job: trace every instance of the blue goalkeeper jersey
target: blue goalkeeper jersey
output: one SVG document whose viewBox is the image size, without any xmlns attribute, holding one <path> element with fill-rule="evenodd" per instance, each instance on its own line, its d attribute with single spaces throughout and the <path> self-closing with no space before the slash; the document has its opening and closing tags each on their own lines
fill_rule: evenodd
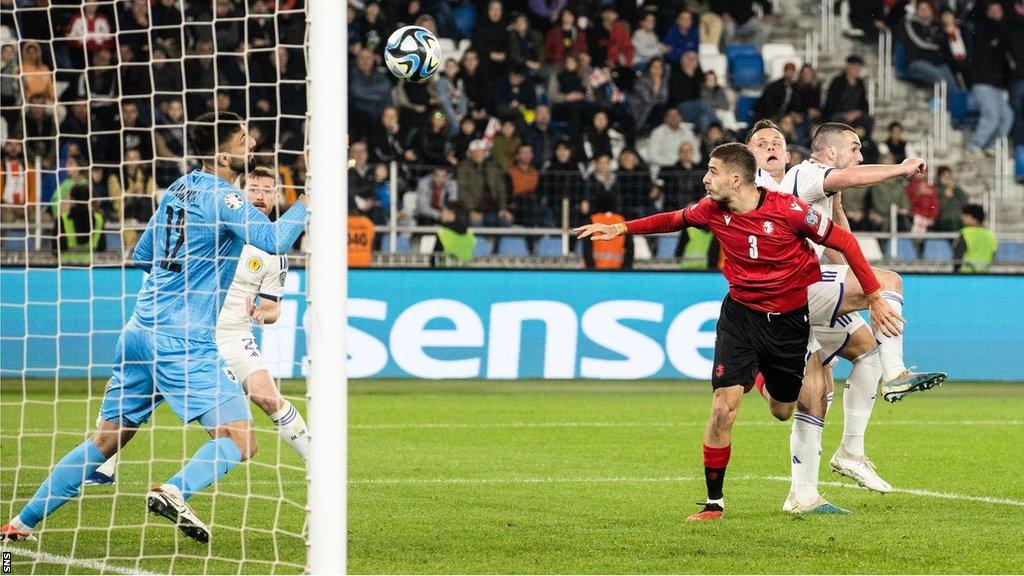
<svg viewBox="0 0 1024 576">
<path fill-rule="evenodd" d="M 181 177 L 168 187 L 156 211 L 148 223 L 133 254 L 136 265 L 149 273 L 140 290 L 133 317 L 138 326 L 158 333 L 199 342 L 214 342 L 216 321 L 227 290 L 234 276 L 243 245 L 248 244 L 270 253 L 283 253 L 291 247 L 303 230 L 307 212 L 305 205 L 298 201 L 274 223 L 245 198 L 242 192 L 216 175 L 201 171 L 194 171 Z"/>
</svg>

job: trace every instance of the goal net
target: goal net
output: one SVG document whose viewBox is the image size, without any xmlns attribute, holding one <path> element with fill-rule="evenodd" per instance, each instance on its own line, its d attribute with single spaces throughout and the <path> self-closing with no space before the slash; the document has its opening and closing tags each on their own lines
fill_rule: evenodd
<svg viewBox="0 0 1024 576">
<path fill-rule="evenodd" d="M 19 514 L 58 461 L 92 435 L 118 351 L 118 336 L 132 315 L 145 274 L 132 260 L 133 251 L 167 188 L 182 175 L 202 167 L 186 131 L 205 112 L 234 112 L 243 118 L 254 143 L 255 164 L 268 168 L 282 215 L 306 187 L 307 15 L 304 0 L 130 0 L 74 1 L 18 0 L 2 4 L 2 172 L 0 300 L 0 433 L 0 500 L 4 523 Z M 171 479 L 211 439 L 200 423 L 182 424 L 170 401 L 158 407 L 119 454 L 113 484 L 91 485 L 35 526 L 36 541 L 5 544 L 15 573 L 299 573 L 307 569 L 307 467 L 276 424 L 257 403 L 249 403 L 258 451 L 187 502 L 210 530 L 209 544 L 196 543 L 166 519 L 147 511 L 147 492 Z M 259 348 L 281 394 L 302 416 L 306 411 L 305 274 L 296 242 L 283 283 L 277 323 L 253 329 L 253 350 Z M 192 369 L 188 349 L 179 368 L 187 383 L 202 379 Z M 162 244 L 164 231 L 182 224 L 171 217 L 155 238 Z M 190 333 L 215 329 L 215 316 L 206 326 L 188 325 Z M 169 367 L 152 364 L 153 376 Z M 251 270 L 264 264 L 242 260 Z M 168 234 L 171 254 L 176 239 Z M 246 186 L 244 173 L 235 184 Z"/>
</svg>

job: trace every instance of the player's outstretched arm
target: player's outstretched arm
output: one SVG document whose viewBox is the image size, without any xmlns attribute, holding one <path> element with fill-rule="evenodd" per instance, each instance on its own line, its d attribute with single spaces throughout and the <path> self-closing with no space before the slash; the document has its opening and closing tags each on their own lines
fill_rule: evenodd
<svg viewBox="0 0 1024 576">
<path fill-rule="evenodd" d="M 702 225 L 691 221 L 689 217 L 684 217 L 683 210 L 668 212 L 663 212 L 646 217 L 612 225 L 602 224 L 590 224 L 573 229 L 579 239 L 588 238 L 595 240 L 609 240 L 626 233 L 638 235 L 664 233 L 678 231 L 686 225 Z M 699 205 L 694 205 L 691 209 Z"/>
<path fill-rule="evenodd" d="M 304 230 L 307 213 L 306 201 L 304 197 L 292 205 L 276 222 L 272 222 L 258 209 L 242 197 L 240 193 L 232 189 L 223 192 L 217 204 L 219 212 L 219 223 L 231 233 L 239 237 L 248 244 L 266 252 L 276 254 L 287 252 Z"/>
<path fill-rule="evenodd" d="M 831 169 L 824 178 L 823 187 L 826 192 L 833 192 L 840 191 L 846 188 L 873 186 L 891 178 L 902 177 L 910 177 L 917 173 L 926 173 L 927 165 L 922 159 L 914 157 L 908 157 L 900 165 L 865 165 L 853 166 L 843 169 Z"/>
</svg>

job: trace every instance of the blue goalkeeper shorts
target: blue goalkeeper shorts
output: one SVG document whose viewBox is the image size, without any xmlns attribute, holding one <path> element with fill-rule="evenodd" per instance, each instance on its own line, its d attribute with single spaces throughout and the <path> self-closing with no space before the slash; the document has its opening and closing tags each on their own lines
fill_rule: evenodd
<svg viewBox="0 0 1024 576">
<path fill-rule="evenodd" d="M 117 344 L 113 372 L 99 413 L 103 420 L 119 422 L 123 426 L 137 427 L 147 422 L 155 408 L 166 401 L 182 421 L 187 423 L 198 419 L 205 428 L 210 429 L 238 420 L 251 420 L 251 413 L 244 392 L 227 370 L 225 364 L 220 360 L 214 343 L 201 343 L 155 333 L 140 327 L 132 318 L 122 331 Z"/>
</svg>

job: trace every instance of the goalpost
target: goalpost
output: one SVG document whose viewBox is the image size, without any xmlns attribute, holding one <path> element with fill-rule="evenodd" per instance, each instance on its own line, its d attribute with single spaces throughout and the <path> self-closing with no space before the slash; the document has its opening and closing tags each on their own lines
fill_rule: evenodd
<svg viewBox="0 0 1024 576">
<path fill-rule="evenodd" d="M 343 573 L 346 567 L 347 397 L 345 341 L 347 177 L 346 17 L 344 3 L 333 0 L 216 0 L 86 0 L 80 3 L 18 2 L 3 6 L 3 159 L 0 207 L 0 496 L 0 524 L 15 516 L 61 457 L 93 433 L 121 328 L 131 316 L 143 274 L 130 262 L 132 248 L 166 185 L 196 165 L 185 129 L 206 109 L 238 110 L 261 143 L 256 156 L 272 166 L 285 199 L 309 191 L 306 269 L 288 271 L 280 321 L 254 333 L 282 393 L 307 418 L 310 436 L 308 467 L 282 440 L 266 414 L 250 404 L 259 452 L 188 502 L 213 533 L 210 545 L 200 545 L 145 509 L 147 490 L 166 481 L 209 438 L 198 424 L 183 425 L 166 405 L 158 409 L 119 456 L 116 484 L 88 487 L 36 527 L 37 541 L 7 545 L 14 573 L 98 571 L 104 573 Z"/>
</svg>

